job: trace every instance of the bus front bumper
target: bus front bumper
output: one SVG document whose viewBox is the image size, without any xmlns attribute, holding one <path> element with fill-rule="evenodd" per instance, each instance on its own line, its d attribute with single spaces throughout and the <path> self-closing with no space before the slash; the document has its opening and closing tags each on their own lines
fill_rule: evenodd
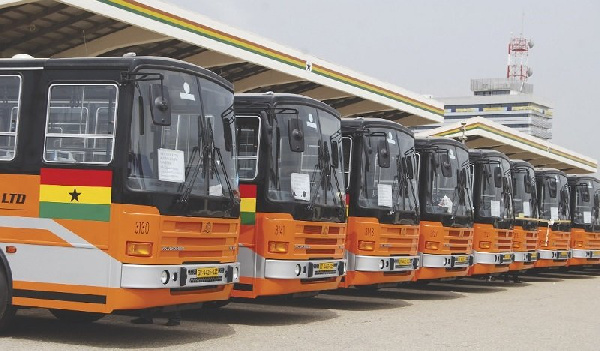
<svg viewBox="0 0 600 351">
<path fill-rule="evenodd" d="M 593 259 L 600 258 L 600 250 L 594 250 L 576 249 L 572 249 L 571 252 L 571 257 L 574 258 Z"/>
<path fill-rule="evenodd" d="M 571 256 L 571 251 L 567 250 L 538 250 L 539 254 L 539 259 L 554 260 L 566 260 L 570 258 Z"/>
<path fill-rule="evenodd" d="M 121 288 L 144 289 L 173 288 L 185 288 L 219 286 L 239 282 L 240 262 L 232 263 L 198 264 L 170 265 L 149 265 L 123 264 L 121 274 Z"/>
<path fill-rule="evenodd" d="M 396 272 L 411 271 L 419 268 L 420 256 L 375 256 L 353 255 L 349 257 L 349 270 L 368 272 Z"/>
<path fill-rule="evenodd" d="M 442 255 L 426 254 L 422 253 L 421 256 L 421 267 L 438 268 L 466 268 L 470 266 L 473 262 L 473 257 L 467 254 L 447 255 Z"/>
<path fill-rule="evenodd" d="M 319 260 L 300 260 L 298 261 L 265 259 L 264 278 L 279 279 L 316 279 L 337 277 L 344 276 L 346 272 L 347 263 L 345 259 Z"/>
<path fill-rule="evenodd" d="M 523 262 L 527 263 L 536 262 L 538 259 L 538 253 L 536 252 L 513 252 L 514 256 L 514 262 Z"/>
<path fill-rule="evenodd" d="M 480 252 L 474 251 L 473 255 L 474 257 L 474 264 L 492 264 L 496 265 L 501 264 L 509 264 L 513 262 L 515 257 L 512 252 L 493 253 L 485 252 Z"/>
</svg>

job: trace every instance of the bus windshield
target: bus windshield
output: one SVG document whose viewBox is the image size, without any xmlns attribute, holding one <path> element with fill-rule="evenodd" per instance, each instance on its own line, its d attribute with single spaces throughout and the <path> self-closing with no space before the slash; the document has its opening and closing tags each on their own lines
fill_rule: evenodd
<svg viewBox="0 0 600 351">
<path fill-rule="evenodd" d="M 427 184 L 426 193 L 425 213 L 429 214 L 448 215 L 455 217 L 471 217 L 473 212 L 471 188 L 471 182 L 469 168 L 469 159 L 467 151 L 459 147 L 448 145 L 440 145 L 433 151 L 428 153 L 428 164 L 424 165 L 428 171 L 424 173 L 425 177 L 425 184 Z"/>
<path fill-rule="evenodd" d="M 517 168 L 512 171 L 513 194 L 514 212 L 516 218 L 519 219 L 537 218 L 537 214 L 535 178 L 533 169 L 527 167 L 525 168 Z"/>
<path fill-rule="evenodd" d="M 171 120 L 171 125 L 163 126 L 154 124 L 151 115 L 151 85 L 160 83 L 161 80 L 137 81 L 132 116 L 131 139 L 127 185 L 131 190 L 138 191 L 169 193 L 183 196 L 224 197 L 233 199 L 238 196 L 238 183 L 236 175 L 234 119 L 233 110 L 233 93 L 225 88 L 207 79 L 187 73 L 174 71 L 141 70 L 138 75 L 145 73 L 163 76 L 163 89 L 168 91 Z"/>
<path fill-rule="evenodd" d="M 567 178 L 561 174 L 544 174 L 538 181 L 538 193 L 540 218 L 548 221 L 569 220 L 569 189 L 567 183 Z"/>
<path fill-rule="evenodd" d="M 397 211 L 414 213 L 418 213 L 418 205 L 417 180 L 414 173 L 417 168 L 414 147 L 414 139 L 401 131 L 379 128 L 370 128 L 363 138 L 364 149 L 362 153 L 361 162 L 358 166 L 360 186 L 358 205 L 364 208 L 372 208 L 388 210 L 392 213 Z M 381 163 L 380 157 L 387 159 Z"/>
<path fill-rule="evenodd" d="M 590 226 L 595 230 L 600 230 L 600 218 L 599 214 L 600 206 L 600 183 L 596 181 L 586 180 L 581 180 L 575 186 L 575 206 L 573 210 L 573 223 L 579 225 Z"/>
<path fill-rule="evenodd" d="M 479 199 L 477 212 L 479 218 L 496 218 L 502 220 L 512 219 L 514 214 L 512 206 L 512 183 L 510 180 L 510 164 L 507 160 L 499 158 L 490 158 L 484 163 L 479 165 L 479 172 L 477 173 L 479 177 Z"/>
<path fill-rule="evenodd" d="M 310 106 L 300 105 L 280 105 L 275 108 L 275 116 L 273 126 L 271 157 L 269 177 L 268 195 L 271 200 L 276 201 L 302 202 L 312 205 L 339 207 L 344 206 L 344 190 L 341 125 L 340 120 L 333 115 L 324 111 Z M 300 149 L 292 150 L 292 144 Z"/>
</svg>

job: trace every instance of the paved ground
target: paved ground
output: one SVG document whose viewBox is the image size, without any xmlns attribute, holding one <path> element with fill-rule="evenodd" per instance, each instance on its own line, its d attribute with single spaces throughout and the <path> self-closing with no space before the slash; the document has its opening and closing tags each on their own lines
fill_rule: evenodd
<svg viewBox="0 0 600 351">
<path fill-rule="evenodd" d="M 530 350 L 555 349 L 600 350 L 600 270 L 594 271 L 544 274 L 525 277 L 522 284 L 470 280 L 457 283 L 436 283 L 425 287 L 366 291 L 349 290 L 332 294 L 322 294 L 315 298 L 291 301 L 274 299 L 252 303 L 233 303 L 222 309 L 186 313 L 181 327 L 167 327 L 160 324 L 166 321 L 159 317 L 153 326 L 130 325 L 128 316 L 111 316 L 91 325 L 71 325 L 60 323 L 44 310 L 20 311 L 16 326 L 10 336 L 0 337 L 0 350 L 69 350 L 85 346 L 103 349 L 139 349 L 193 350 L 197 349 L 230 350 L 308 349 L 313 350 L 382 349 L 525 349 Z"/>
</svg>

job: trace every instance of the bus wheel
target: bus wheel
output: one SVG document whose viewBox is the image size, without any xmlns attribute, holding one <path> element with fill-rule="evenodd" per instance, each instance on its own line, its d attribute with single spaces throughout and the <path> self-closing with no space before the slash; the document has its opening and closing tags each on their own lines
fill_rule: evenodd
<svg viewBox="0 0 600 351">
<path fill-rule="evenodd" d="M 75 311 L 68 310 L 50 309 L 50 312 L 58 319 L 64 322 L 71 323 L 92 323 L 102 318 L 106 315 L 102 313 L 89 312 Z"/>
<path fill-rule="evenodd" d="M 9 299 L 9 286 L 8 281 L 4 267 L 0 266 L 0 332 L 1 332 L 7 329 L 12 325 L 12 321 L 15 315 L 16 309 L 11 303 Z"/>
</svg>

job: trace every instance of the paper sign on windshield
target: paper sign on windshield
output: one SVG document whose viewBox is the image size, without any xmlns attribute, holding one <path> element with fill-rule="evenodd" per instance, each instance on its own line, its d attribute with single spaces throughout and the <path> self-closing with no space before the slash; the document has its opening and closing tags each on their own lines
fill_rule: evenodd
<svg viewBox="0 0 600 351">
<path fill-rule="evenodd" d="M 583 213 L 584 223 L 586 223 L 587 224 L 592 222 L 592 215 L 591 211 L 584 211 Z"/>
<path fill-rule="evenodd" d="M 291 173 L 291 188 L 294 199 L 305 201 L 310 201 L 310 179 L 309 174 L 301 173 Z"/>
<path fill-rule="evenodd" d="M 209 195 L 212 196 L 222 196 L 223 194 L 222 189 L 222 185 L 220 184 L 216 184 L 218 185 L 209 186 Z"/>
<path fill-rule="evenodd" d="M 490 203 L 491 207 L 491 216 L 494 217 L 500 217 L 500 201 L 496 201 L 492 200 Z"/>
<path fill-rule="evenodd" d="M 392 186 L 388 184 L 378 184 L 377 191 L 378 202 L 378 206 L 382 207 L 386 207 L 390 208 L 393 207 L 392 192 Z"/>
<path fill-rule="evenodd" d="M 184 152 L 180 150 L 175 150 L 159 148 L 158 151 L 158 166 L 159 180 L 168 182 L 183 183 L 185 180 L 185 171 Z"/>
<path fill-rule="evenodd" d="M 531 216 L 531 212 L 530 203 L 525 201 L 523 203 L 523 212 L 524 216 L 529 217 Z"/>
<path fill-rule="evenodd" d="M 447 208 L 447 213 L 452 213 L 453 205 L 453 204 L 452 200 L 445 195 L 444 196 L 440 201 L 438 204 L 438 206 Z"/>
<path fill-rule="evenodd" d="M 558 207 L 551 207 L 550 209 L 551 221 L 558 220 Z"/>
</svg>

